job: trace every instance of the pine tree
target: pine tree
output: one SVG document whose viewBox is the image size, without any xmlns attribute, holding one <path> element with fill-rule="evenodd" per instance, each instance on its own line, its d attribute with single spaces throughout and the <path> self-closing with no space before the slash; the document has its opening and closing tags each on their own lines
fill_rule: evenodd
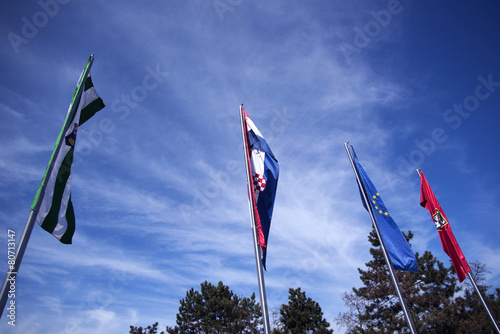
<svg viewBox="0 0 500 334">
<path fill-rule="evenodd" d="M 158 321 L 151 326 L 149 326 L 143 329 L 142 327 L 138 327 L 130 326 L 130 329 L 129 334 L 157 334 L 158 328 Z M 164 334 L 163 330 L 160 334 Z"/>
<path fill-rule="evenodd" d="M 368 238 L 373 247 L 369 250 L 374 259 L 366 264 L 367 270 L 358 269 L 363 286 L 359 288 L 353 288 L 351 293 L 344 293 L 342 298 L 349 311 L 338 316 L 337 323 L 347 327 L 347 333 L 402 333 L 410 331 L 407 324 L 389 274 L 376 233 L 373 229 Z M 455 333 L 457 321 L 453 314 L 455 308 L 454 299 L 455 294 L 461 289 L 457 284 L 452 267 L 446 267 L 433 256 L 431 252 L 426 251 L 421 257 L 417 252 L 418 272 L 395 271 L 401 286 L 401 291 L 405 299 L 417 331 L 421 333 Z M 413 235 L 411 230 L 406 237 L 409 242 Z"/>
<path fill-rule="evenodd" d="M 327 328 L 331 325 L 323 318 L 323 313 L 319 304 L 310 298 L 306 298 L 305 292 L 302 292 L 300 287 L 296 289 L 289 289 L 289 300 L 288 304 L 283 304 L 280 309 L 280 328 L 274 330 L 272 334 L 305 334 L 309 333 L 328 334 L 333 333 L 333 330 Z"/>
<path fill-rule="evenodd" d="M 455 315 L 457 319 L 456 333 L 495 333 L 496 331 L 493 324 L 480 300 L 476 291 L 469 280 L 464 281 L 466 287 L 463 296 L 460 296 L 455 299 Z M 488 293 L 490 287 L 484 285 L 485 279 L 485 274 L 489 272 L 486 269 L 486 265 L 478 262 L 470 262 L 471 273 L 482 295 L 485 300 L 492 315 L 497 321 L 497 325 L 500 318 L 500 289 L 496 288 L 493 293 Z"/>
<path fill-rule="evenodd" d="M 186 297 L 180 300 L 180 305 L 175 328 L 166 327 L 169 334 L 208 334 L 229 333 L 242 334 L 259 333 L 259 326 L 262 322 L 260 306 L 256 301 L 254 293 L 250 298 L 236 296 L 227 286 L 220 282 L 215 286 L 205 281 L 201 286 L 200 292 L 192 288 L 186 293 Z"/>
</svg>

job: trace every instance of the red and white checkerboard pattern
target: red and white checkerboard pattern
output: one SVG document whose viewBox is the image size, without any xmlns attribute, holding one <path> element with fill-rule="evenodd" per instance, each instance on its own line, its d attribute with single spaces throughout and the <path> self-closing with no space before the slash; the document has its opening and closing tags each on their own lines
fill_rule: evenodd
<svg viewBox="0 0 500 334">
<path fill-rule="evenodd" d="M 254 174 L 253 175 L 253 181 L 255 193 L 257 195 L 265 189 L 266 185 L 266 181 L 262 174 L 261 175 L 256 173 Z"/>
</svg>

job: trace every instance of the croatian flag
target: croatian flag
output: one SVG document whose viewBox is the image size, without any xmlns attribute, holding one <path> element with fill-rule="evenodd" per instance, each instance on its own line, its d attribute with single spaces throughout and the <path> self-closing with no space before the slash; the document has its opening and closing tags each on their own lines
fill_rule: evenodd
<svg viewBox="0 0 500 334">
<path fill-rule="evenodd" d="M 278 162 L 262 135 L 243 108 L 242 109 L 243 116 L 246 130 L 245 135 L 247 154 L 253 186 L 253 194 L 248 194 L 252 201 L 258 237 L 258 243 L 262 250 L 262 264 L 266 270 L 266 259 L 268 238 L 270 227 L 279 174 L 279 167 Z"/>
</svg>

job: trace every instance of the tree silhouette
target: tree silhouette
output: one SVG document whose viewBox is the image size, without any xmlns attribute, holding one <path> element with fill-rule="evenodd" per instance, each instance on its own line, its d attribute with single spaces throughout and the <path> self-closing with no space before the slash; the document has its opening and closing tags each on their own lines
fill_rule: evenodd
<svg viewBox="0 0 500 334">
<path fill-rule="evenodd" d="M 328 334 L 333 333 L 333 330 L 329 329 L 330 324 L 324 319 L 322 310 L 319 304 L 310 298 L 307 298 L 305 292 L 302 292 L 300 287 L 296 289 L 289 289 L 289 300 L 288 304 L 283 304 L 280 309 L 280 326 L 272 332 L 275 334 L 305 334 L 309 333 Z"/>
<path fill-rule="evenodd" d="M 200 292 L 192 288 L 186 293 L 186 297 L 180 300 L 179 312 L 176 317 L 176 326 L 173 328 L 167 327 L 168 334 L 203 334 L 234 333 L 236 334 L 259 333 L 259 327 L 262 323 L 260 305 L 255 299 L 255 293 L 250 298 L 237 296 L 226 286 L 220 281 L 216 287 L 206 281 L 201 284 Z"/>
<path fill-rule="evenodd" d="M 454 270 L 451 264 L 447 267 L 433 256 L 431 252 L 425 251 L 421 257 L 417 252 L 418 272 L 396 271 L 402 292 L 418 333 L 489 333 L 493 330 L 493 326 L 479 300 L 477 295 L 468 285 L 458 286 Z M 390 278 L 388 268 L 385 262 L 376 233 L 372 230 L 368 238 L 373 247 L 369 251 L 374 258 L 366 264 L 366 270 L 358 268 L 363 286 L 359 288 L 353 288 L 351 292 L 342 294 L 342 298 L 349 311 L 344 313 L 340 313 L 336 320 L 337 324 L 346 327 L 348 334 L 361 333 L 365 334 L 374 333 L 403 333 L 409 331 L 403 312 Z M 500 291 L 498 288 L 494 294 L 485 295 L 487 300 L 493 308 L 492 312 L 498 317 L 500 305 Z M 483 282 L 486 270 L 484 265 L 472 264 L 472 268 L 477 282 Z M 405 236 L 409 242 L 414 237 L 410 230 Z M 458 294 L 465 287 L 462 297 Z M 482 286 L 482 290 L 486 291 L 488 287 Z"/>
</svg>

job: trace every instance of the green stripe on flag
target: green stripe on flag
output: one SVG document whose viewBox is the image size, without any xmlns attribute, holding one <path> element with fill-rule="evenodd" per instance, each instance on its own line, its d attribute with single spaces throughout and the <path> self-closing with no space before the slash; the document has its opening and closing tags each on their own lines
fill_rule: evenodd
<svg viewBox="0 0 500 334">
<path fill-rule="evenodd" d="M 75 216 L 73 207 L 70 195 L 67 211 L 66 209 L 66 218 L 67 224 L 65 233 L 62 235 L 60 239 L 59 239 L 61 243 L 66 244 L 71 244 L 72 240 L 72 237 L 75 231 Z"/>
<path fill-rule="evenodd" d="M 105 107 L 103 100 L 100 98 L 94 100 L 90 103 L 84 108 L 82 109 L 80 117 L 80 121 L 79 124 L 82 125 L 96 113 L 100 110 Z"/>
</svg>

